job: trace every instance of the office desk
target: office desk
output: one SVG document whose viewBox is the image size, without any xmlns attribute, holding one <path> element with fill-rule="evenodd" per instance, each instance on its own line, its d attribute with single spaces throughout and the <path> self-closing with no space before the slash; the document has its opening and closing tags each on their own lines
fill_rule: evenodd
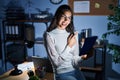
<svg viewBox="0 0 120 80">
<path fill-rule="evenodd" d="M 21 74 L 16 76 L 9 76 L 9 74 L 11 70 L 7 72 L 2 75 L 0 75 L 0 80 L 28 80 L 29 78 L 28 74 L 27 76 L 27 71 L 25 71 Z M 53 73 L 48 73 L 48 71 L 43 79 L 39 79 L 42 80 L 54 80 Z"/>
</svg>

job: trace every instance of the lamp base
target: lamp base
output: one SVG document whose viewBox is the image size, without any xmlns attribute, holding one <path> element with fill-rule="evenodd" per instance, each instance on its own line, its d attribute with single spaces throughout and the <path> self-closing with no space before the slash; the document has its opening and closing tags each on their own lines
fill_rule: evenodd
<svg viewBox="0 0 120 80">
<path fill-rule="evenodd" d="M 22 70 L 16 69 L 12 71 L 11 71 L 9 75 L 15 76 L 18 75 L 22 74 Z"/>
</svg>

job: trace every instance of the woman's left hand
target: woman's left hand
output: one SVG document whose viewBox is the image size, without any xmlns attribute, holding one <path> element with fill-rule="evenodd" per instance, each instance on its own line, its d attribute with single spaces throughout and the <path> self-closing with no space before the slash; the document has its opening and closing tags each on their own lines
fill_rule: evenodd
<svg viewBox="0 0 120 80">
<path fill-rule="evenodd" d="M 85 55 L 81 55 L 82 60 L 83 59 L 87 59 L 87 54 L 83 54 Z"/>
</svg>

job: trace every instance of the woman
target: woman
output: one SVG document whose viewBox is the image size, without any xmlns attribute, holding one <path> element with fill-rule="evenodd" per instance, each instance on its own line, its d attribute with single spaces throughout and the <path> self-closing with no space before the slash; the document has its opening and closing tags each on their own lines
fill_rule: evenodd
<svg viewBox="0 0 120 80">
<path fill-rule="evenodd" d="M 83 75 L 79 69 L 79 65 L 82 60 L 85 59 L 86 59 L 87 55 L 85 55 L 79 56 L 79 50 L 78 37 L 78 33 L 76 32 L 74 32 L 73 15 L 73 13 L 71 9 L 68 5 L 61 5 L 56 11 L 56 12 L 52 21 L 46 32 L 45 37 L 45 46 L 47 50 L 48 55 L 53 66 L 55 75 L 55 79 L 58 80 L 85 80 L 84 76 Z"/>
</svg>

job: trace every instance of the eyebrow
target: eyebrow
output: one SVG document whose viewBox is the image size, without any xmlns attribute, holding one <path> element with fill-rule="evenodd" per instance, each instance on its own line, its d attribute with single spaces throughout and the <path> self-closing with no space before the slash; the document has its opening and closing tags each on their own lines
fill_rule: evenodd
<svg viewBox="0 0 120 80">
<path fill-rule="evenodd" d="M 67 16 L 64 14 L 61 15 L 67 18 L 71 18 L 73 16 Z"/>
</svg>

